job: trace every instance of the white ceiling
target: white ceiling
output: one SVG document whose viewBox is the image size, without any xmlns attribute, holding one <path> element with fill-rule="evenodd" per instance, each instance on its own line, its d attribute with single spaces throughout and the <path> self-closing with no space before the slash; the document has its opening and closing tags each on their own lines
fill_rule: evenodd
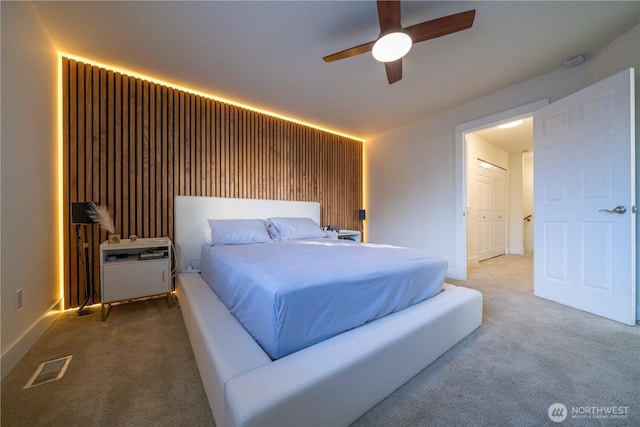
<svg viewBox="0 0 640 427">
<path fill-rule="evenodd" d="M 591 55 L 640 22 L 640 1 L 539 2 L 499 1 L 402 2 L 402 24 L 406 26 L 471 9 L 477 10 L 474 26 L 468 30 L 415 45 L 404 60 L 403 80 L 392 85 L 387 84 L 384 66 L 366 54 L 332 63 L 323 63 L 323 56 L 375 39 L 379 31 L 375 1 L 143 2 L 36 2 L 35 6 L 58 50 L 103 63 L 112 64 L 147 75 L 364 138 L 383 132 L 483 95 L 559 68 L 565 59 L 577 54 Z"/>
<path fill-rule="evenodd" d="M 512 128 L 502 129 L 496 126 L 473 132 L 473 134 L 496 146 L 504 151 L 508 153 L 515 153 L 533 150 L 533 118 L 530 116 L 523 119 L 523 124 Z"/>
</svg>

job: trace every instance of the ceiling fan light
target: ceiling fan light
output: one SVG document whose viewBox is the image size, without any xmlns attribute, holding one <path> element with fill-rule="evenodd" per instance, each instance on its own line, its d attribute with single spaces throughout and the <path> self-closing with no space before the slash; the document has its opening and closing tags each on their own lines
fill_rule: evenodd
<svg viewBox="0 0 640 427">
<path fill-rule="evenodd" d="M 389 33 L 379 38 L 375 43 L 372 50 L 372 55 L 377 61 L 384 62 L 390 62 L 398 60 L 407 54 L 411 48 L 412 44 L 412 41 L 409 35 L 403 32 L 392 32 L 394 33 Z"/>
</svg>

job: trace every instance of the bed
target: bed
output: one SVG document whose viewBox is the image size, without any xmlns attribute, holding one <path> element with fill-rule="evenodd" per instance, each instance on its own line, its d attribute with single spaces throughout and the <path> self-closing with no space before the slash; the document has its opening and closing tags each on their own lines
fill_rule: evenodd
<svg viewBox="0 0 640 427">
<path fill-rule="evenodd" d="M 203 384 L 217 426 L 325 425 L 348 425 L 407 381 L 474 330 L 481 324 L 482 296 L 477 291 L 445 284 L 431 297 L 423 301 L 318 342 L 274 358 L 248 333 L 197 271 L 203 249 L 210 240 L 211 230 L 207 221 L 211 219 L 290 217 L 310 218 L 318 225 L 320 221 L 320 206 L 314 202 L 302 202 L 181 196 L 176 198 L 174 239 L 177 260 L 176 292 Z"/>
</svg>

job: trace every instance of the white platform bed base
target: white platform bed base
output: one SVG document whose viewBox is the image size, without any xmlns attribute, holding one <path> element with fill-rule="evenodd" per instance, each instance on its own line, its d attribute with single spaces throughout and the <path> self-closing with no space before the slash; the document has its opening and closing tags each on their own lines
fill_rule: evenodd
<svg viewBox="0 0 640 427">
<path fill-rule="evenodd" d="M 176 289 L 181 309 L 203 384 L 217 426 L 342 426 L 351 423 L 431 363 L 478 327 L 482 316 L 482 295 L 477 291 L 445 284 L 443 292 L 419 304 L 377 320 L 280 359 L 272 361 L 219 300 L 215 294 L 197 273 L 182 273 L 177 276 Z M 310 216 L 319 223 L 319 205 L 308 206 L 315 214 L 304 215 L 304 208 L 296 214 L 283 215 L 281 203 L 296 204 L 310 202 L 289 202 L 257 201 L 263 210 L 247 209 L 247 200 L 192 197 L 177 197 L 176 202 L 176 225 L 175 234 L 179 271 L 183 270 L 194 255 L 194 243 L 179 237 L 201 235 L 207 218 L 265 218 L 270 216 Z M 242 207 L 234 214 L 230 214 L 228 203 Z M 185 245 L 189 247 L 180 258 L 181 250 Z"/>
</svg>

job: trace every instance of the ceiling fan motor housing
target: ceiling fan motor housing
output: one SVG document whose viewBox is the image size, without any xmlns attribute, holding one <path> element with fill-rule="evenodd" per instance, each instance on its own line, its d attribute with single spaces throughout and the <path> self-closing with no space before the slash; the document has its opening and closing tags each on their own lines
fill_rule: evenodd
<svg viewBox="0 0 640 427">
<path fill-rule="evenodd" d="M 384 63 L 389 85 L 398 81 L 402 78 L 402 58 L 411 50 L 412 44 L 440 37 L 470 28 L 473 24 L 475 17 L 475 10 L 471 10 L 420 23 L 404 28 L 400 21 L 400 1 L 392 1 L 378 0 L 377 5 L 381 33 L 377 40 L 359 45 L 324 57 L 325 63 L 347 58 L 371 51 L 375 59 Z"/>
</svg>

